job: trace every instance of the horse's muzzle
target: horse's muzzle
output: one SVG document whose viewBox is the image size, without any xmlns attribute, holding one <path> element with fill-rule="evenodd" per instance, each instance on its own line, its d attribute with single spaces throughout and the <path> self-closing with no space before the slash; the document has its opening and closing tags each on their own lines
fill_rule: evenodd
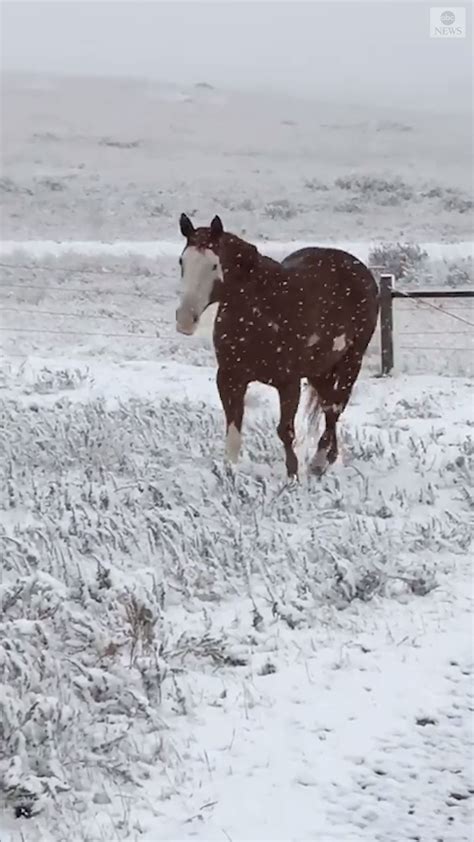
<svg viewBox="0 0 474 842">
<path fill-rule="evenodd" d="M 195 327 L 188 328 L 176 323 L 176 329 L 178 333 L 189 336 L 193 335 L 194 331 L 195 331 Z"/>
<path fill-rule="evenodd" d="M 199 319 L 196 315 L 187 311 L 183 312 L 180 308 L 176 312 L 176 331 L 184 335 L 192 336 L 198 326 Z"/>
</svg>

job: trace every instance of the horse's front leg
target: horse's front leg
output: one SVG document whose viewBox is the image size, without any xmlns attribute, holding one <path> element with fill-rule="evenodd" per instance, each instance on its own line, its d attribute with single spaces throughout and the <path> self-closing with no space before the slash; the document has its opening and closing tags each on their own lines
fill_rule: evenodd
<svg viewBox="0 0 474 842">
<path fill-rule="evenodd" d="M 284 445 L 287 471 L 289 479 L 296 479 L 298 474 L 298 461 L 293 448 L 293 444 L 295 436 L 294 426 L 295 418 L 297 412 L 300 399 L 301 386 L 299 378 L 293 382 L 284 386 L 277 387 L 279 393 L 280 405 L 280 421 L 277 429 L 278 435 Z"/>
<path fill-rule="evenodd" d="M 238 379 L 226 369 L 219 368 L 217 374 L 217 387 L 224 410 L 226 418 L 226 456 L 233 464 L 237 463 L 241 447 L 242 430 L 242 426 L 244 411 L 244 403 L 248 382 Z"/>
</svg>

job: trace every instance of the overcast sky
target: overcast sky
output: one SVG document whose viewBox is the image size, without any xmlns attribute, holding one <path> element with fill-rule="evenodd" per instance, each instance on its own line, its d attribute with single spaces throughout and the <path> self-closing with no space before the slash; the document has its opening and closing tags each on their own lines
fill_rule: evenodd
<svg viewBox="0 0 474 842">
<path fill-rule="evenodd" d="M 226 0 L 211 2 L 173 0 L 169 2 L 74 2 L 70 0 L 55 2 L 2 1 L 2 69 L 54 73 L 146 76 L 181 83 L 205 80 L 218 85 L 267 87 L 324 98 L 358 102 L 469 110 L 472 90 L 471 55 L 471 19 L 468 20 L 468 36 L 463 39 L 434 39 L 429 37 L 429 3 L 420 1 L 380 0 L 376 2 L 296 2 L 241 2 Z M 469 19 L 472 4 L 466 4 Z"/>
</svg>

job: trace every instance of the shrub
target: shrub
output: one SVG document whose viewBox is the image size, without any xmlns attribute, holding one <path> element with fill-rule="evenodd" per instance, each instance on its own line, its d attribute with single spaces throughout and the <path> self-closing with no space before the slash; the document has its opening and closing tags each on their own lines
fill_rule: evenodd
<svg viewBox="0 0 474 842">
<path fill-rule="evenodd" d="M 328 192 L 329 188 L 325 183 L 316 178 L 315 178 L 305 180 L 304 185 L 305 188 L 312 191 L 323 191 Z"/>
<path fill-rule="evenodd" d="M 349 213 L 358 213 L 362 211 L 360 205 L 355 198 L 350 198 L 338 203 L 334 207 L 335 212 Z"/>
<path fill-rule="evenodd" d="M 141 140 L 126 141 L 122 141 L 112 138 L 105 137 L 100 139 L 99 145 L 104 146 L 120 149 L 134 149 L 139 147 L 143 144 Z"/>
<path fill-rule="evenodd" d="M 264 211 L 265 215 L 272 219 L 289 220 L 297 215 L 297 210 L 286 198 L 269 202 L 265 207 Z"/>
<path fill-rule="evenodd" d="M 254 202 L 249 198 L 245 198 L 239 201 L 238 201 L 233 204 L 229 204 L 229 208 L 232 210 L 239 211 L 253 212 L 255 209 Z"/>
<path fill-rule="evenodd" d="M 425 266 L 428 255 L 418 244 L 404 244 L 400 243 L 392 244 L 387 243 L 378 245 L 371 250 L 369 254 L 369 264 L 379 266 L 383 266 L 386 271 L 394 275 L 396 279 L 405 278 L 415 273 Z"/>
<path fill-rule="evenodd" d="M 446 285 L 454 287 L 472 286 L 474 282 L 474 262 L 472 256 L 454 261 L 442 261 L 446 271 L 446 276 L 445 281 Z"/>
<path fill-rule="evenodd" d="M 442 203 L 445 210 L 461 213 L 467 213 L 472 212 L 474 205 L 473 200 L 466 198 L 459 194 L 454 193 L 444 198 Z"/>
<path fill-rule="evenodd" d="M 408 132 L 413 131 L 413 127 L 409 124 L 402 123 L 394 121 L 387 120 L 383 120 L 376 124 L 376 131 L 378 132 L 382 131 L 397 132 Z"/>
<path fill-rule="evenodd" d="M 41 186 L 46 188 L 53 192 L 60 192 L 65 190 L 66 186 L 63 180 L 59 181 L 54 179 L 48 178 L 44 178 L 40 180 Z"/>
<path fill-rule="evenodd" d="M 33 191 L 31 189 L 24 187 L 20 185 L 12 179 L 8 177 L 2 177 L 0 180 L 0 192 L 5 193 L 22 194 L 33 195 Z"/>
<path fill-rule="evenodd" d="M 454 188 L 446 187 L 439 185 L 434 186 L 424 190 L 421 194 L 422 198 L 435 199 L 439 199 L 444 210 L 461 213 L 471 213 L 474 207 L 474 202 L 469 196 Z"/>
<path fill-rule="evenodd" d="M 154 205 L 150 210 L 150 215 L 153 216 L 162 216 L 167 215 L 167 210 L 164 204 L 160 203 L 161 204 Z"/>
<path fill-rule="evenodd" d="M 444 190 L 441 186 L 437 185 L 421 193 L 421 197 L 425 198 L 433 199 L 438 198 L 442 198 Z"/>
<path fill-rule="evenodd" d="M 369 175 L 359 176 L 351 175 L 339 177 L 334 182 L 337 187 L 344 190 L 351 190 L 363 197 L 374 200 L 381 204 L 395 204 L 403 200 L 407 200 L 413 198 L 413 189 L 400 178 L 388 179 Z M 392 196 L 390 201 L 382 201 L 388 196 Z M 395 196 L 398 201 L 393 201 Z"/>
</svg>

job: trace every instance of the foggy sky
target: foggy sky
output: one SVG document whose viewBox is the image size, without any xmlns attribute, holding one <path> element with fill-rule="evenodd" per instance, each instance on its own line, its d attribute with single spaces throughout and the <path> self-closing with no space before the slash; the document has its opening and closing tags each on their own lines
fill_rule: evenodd
<svg viewBox="0 0 474 842">
<path fill-rule="evenodd" d="M 2 1 L 2 70 L 76 74 L 142 76 L 180 83 L 206 81 L 222 86 L 268 88 L 314 96 L 320 99 L 449 110 L 470 110 L 472 86 L 470 4 L 466 4 L 468 16 L 468 36 L 461 41 L 429 38 L 429 2 L 407 2 L 336 2 L 231 2 L 227 0 L 216 2 L 75 2 L 68 0 L 53 2 Z"/>
</svg>

